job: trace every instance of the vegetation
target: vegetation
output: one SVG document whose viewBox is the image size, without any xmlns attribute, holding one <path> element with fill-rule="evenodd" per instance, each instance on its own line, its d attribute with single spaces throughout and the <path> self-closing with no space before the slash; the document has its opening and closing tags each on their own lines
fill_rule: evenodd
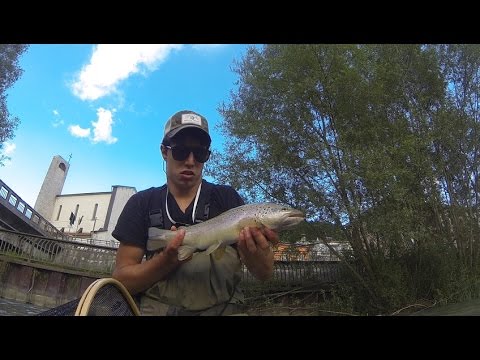
<svg viewBox="0 0 480 360">
<path fill-rule="evenodd" d="M 209 173 L 220 181 L 232 184 L 250 201 L 279 201 L 304 210 L 308 218 L 310 233 L 322 237 L 329 231 L 337 240 L 348 242 L 353 251 L 342 259 L 349 266 L 345 283 L 338 285 L 334 301 L 344 309 L 347 304 L 353 314 L 387 314 L 417 303 L 447 303 L 478 297 L 480 254 L 479 192 L 480 130 L 479 86 L 480 45 L 298 45 L 251 47 L 245 57 L 234 65 L 239 77 L 238 87 L 219 109 L 224 119 L 221 128 L 225 135 L 227 152 L 213 156 Z"/>
<path fill-rule="evenodd" d="M 7 96 L 6 91 L 19 79 L 23 72 L 19 65 L 18 61 L 21 55 L 28 49 L 29 45 L 21 44 L 0 44 L 0 151 L 1 151 L 6 140 L 14 138 L 14 132 L 19 123 L 18 117 L 12 117 L 7 107 Z M 9 159 L 9 157 L 0 153 L 0 165 L 3 165 L 5 160 Z"/>
</svg>

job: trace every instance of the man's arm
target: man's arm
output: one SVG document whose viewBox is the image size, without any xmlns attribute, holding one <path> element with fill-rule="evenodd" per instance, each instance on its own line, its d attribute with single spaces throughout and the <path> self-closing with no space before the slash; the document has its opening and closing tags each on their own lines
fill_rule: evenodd
<svg viewBox="0 0 480 360">
<path fill-rule="evenodd" d="M 117 251 L 115 267 L 112 276 L 123 284 L 132 295 L 138 293 L 147 289 L 157 282 L 163 280 L 183 262 L 188 260 L 178 261 L 178 249 L 182 242 L 185 235 L 185 230 L 178 230 L 177 234 L 174 238 L 161 253 L 155 254 L 151 259 L 142 262 L 144 254 L 144 250 L 139 247 L 121 243 Z"/>
<path fill-rule="evenodd" d="M 277 244 L 279 240 L 278 234 L 273 230 L 266 228 L 259 229 L 245 227 L 240 233 L 238 241 L 238 248 L 241 260 L 252 274 L 258 279 L 263 281 L 268 279 L 273 275 L 274 255 L 271 246 Z"/>
</svg>

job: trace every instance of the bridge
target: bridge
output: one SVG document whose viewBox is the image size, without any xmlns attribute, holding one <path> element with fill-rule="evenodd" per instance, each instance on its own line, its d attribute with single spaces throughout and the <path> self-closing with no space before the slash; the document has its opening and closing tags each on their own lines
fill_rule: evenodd
<svg viewBox="0 0 480 360">
<path fill-rule="evenodd" d="M 5 229 L 57 239 L 68 240 L 72 237 L 60 231 L 38 213 L 17 194 L 0 179 L 0 227 Z"/>
</svg>

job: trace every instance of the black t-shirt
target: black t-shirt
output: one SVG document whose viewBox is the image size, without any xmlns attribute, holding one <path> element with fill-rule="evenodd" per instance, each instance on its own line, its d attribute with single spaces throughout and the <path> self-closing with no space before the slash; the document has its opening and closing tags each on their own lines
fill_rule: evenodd
<svg viewBox="0 0 480 360">
<path fill-rule="evenodd" d="M 139 192 L 130 197 L 120 215 L 112 236 L 123 243 L 139 246 L 145 249 L 148 238 L 148 229 L 151 225 L 150 214 L 155 211 L 161 209 L 163 219 L 168 219 L 165 209 L 165 202 L 166 186 L 154 187 Z M 198 201 L 203 205 L 206 201 L 209 205 L 208 218 L 212 218 L 232 208 L 244 205 L 244 201 L 235 189 L 227 185 L 216 185 L 203 180 L 201 192 L 199 198 L 205 201 Z M 169 193 L 168 200 L 169 212 L 173 220 L 181 223 L 192 224 L 193 201 L 187 208 L 185 214 L 181 211 L 172 195 Z M 169 225 L 163 227 L 170 229 L 170 225 L 169 221 L 163 221 Z M 209 199 L 204 199 L 206 193 L 210 192 Z M 206 189 L 209 185 L 210 190 Z"/>
</svg>

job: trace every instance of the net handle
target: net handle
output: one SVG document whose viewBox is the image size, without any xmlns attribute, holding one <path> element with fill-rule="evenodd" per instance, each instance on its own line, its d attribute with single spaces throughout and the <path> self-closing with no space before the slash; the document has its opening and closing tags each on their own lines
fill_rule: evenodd
<svg viewBox="0 0 480 360">
<path fill-rule="evenodd" d="M 101 288 L 109 284 L 113 285 L 121 292 L 123 296 L 127 301 L 131 309 L 135 316 L 140 316 L 140 312 L 135 302 L 123 284 L 117 280 L 113 278 L 103 278 L 95 280 L 92 284 L 91 283 L 88 287 L 84 292 L 80 300 L 75 312 L 75 316 L 87 316 L 90 309 L 91 304 L 95 296 Z"/>
</svg>

